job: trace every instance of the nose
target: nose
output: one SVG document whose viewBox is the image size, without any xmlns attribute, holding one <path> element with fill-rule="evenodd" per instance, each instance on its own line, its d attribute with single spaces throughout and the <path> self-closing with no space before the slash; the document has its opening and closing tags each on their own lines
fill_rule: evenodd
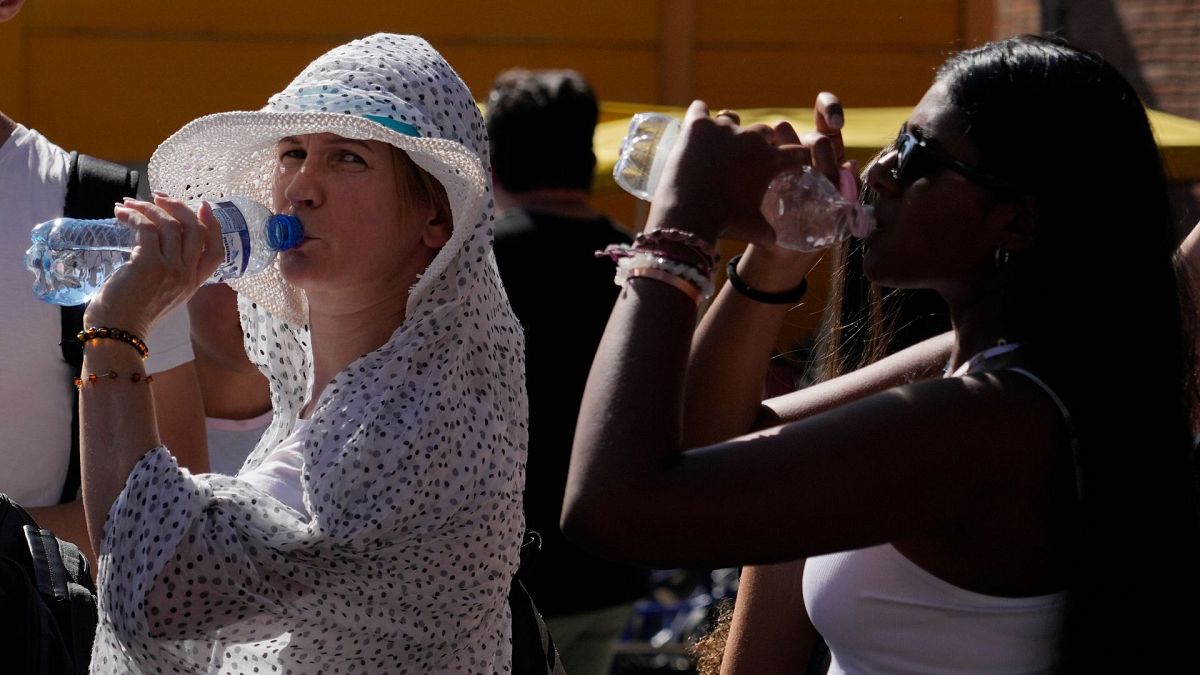
<svg viewBox="0 0 1200 675">
<path fill-rule="evenodd" d="M 322 184 L 319 163 L 306 161 L 301 164 L 288 170 L 281 170 L 276 182 L 275 194 L 278 209 L 290 208 L 293 212 L 304 209 L 310 209 L 319 206 L 323 198 Z"/>
<path fill-rule="evenodd" d="M 900 191 L 901 186 L 892 173 L 898 156 L 898 151 L 892 148 L 879 155 L 869 166 L 867 170 L 867 185 L 873 190 L 881 194 L 894 194 Z"/>
</svg>

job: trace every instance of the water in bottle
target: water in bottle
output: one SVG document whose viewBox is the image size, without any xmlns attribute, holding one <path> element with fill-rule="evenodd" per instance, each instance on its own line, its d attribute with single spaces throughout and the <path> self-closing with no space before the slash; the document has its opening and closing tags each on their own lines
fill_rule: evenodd
<svg viewBox="0 0 1200 675">
<path fill-rule="evenodd" d="M 623 141 L 614 170 L 614 180 L 619 186 L 640 199 L 650 201 L 668 156 L 678 137 L 680 130 L 680 122 L 669 115 L 658 113 L 639 113 L 633 116 L 628 134 Z"/>
<path fill-rule="evenodd" d="M 36 225 L 31 232 L 32 244 L 25 256 L 26 267 L 35 275 L 33 291 L 41 300 L 63 305 L 73 305 L 87 302 L 119 267 L 128 261 L 135 244 L 135 231 L 114 218 L 94 220 L 58 218 Z M 207 283 L 219 282 L 264 270 L 277 253 L 297 245 L 303 237 L 300 221 L 294 216 L 282 214 L 274 215 L 264 206 L 244 197 L 231 197 L 212 204 L 213 213 L 220 224 L 224 246 L 224 259 Z"/>
<path fill-rule="evenodd" d="M 808 251 L 819 250 L 852 236 L 864 237 L 875 227 L 872 207 L 859 203 L 854 177 L 849 169 L 842 169 L 837 187 L 820 173 L 808 167 L 779 174 L 769 185 L 761 206 L 762 214 L 776 232 L 776 244 L 789 249 Z M 628 192 L 643 200 L 651 200 L 667 158 L 680 132 L 680 122 L 671 116 L 659 113 L 638 113 L 632 118 L 630 129 L 622 144 L 614 170 L 614 181 Z"/>
</svg>

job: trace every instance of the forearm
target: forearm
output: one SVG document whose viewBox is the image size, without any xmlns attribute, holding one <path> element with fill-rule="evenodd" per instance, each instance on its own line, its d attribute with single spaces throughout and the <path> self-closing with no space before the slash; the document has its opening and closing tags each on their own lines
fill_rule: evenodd
<svg viewBox="0 0 1200 675">
<path fill-rule="evenodd" d="M 121 491 L 133 467 L 141 456 L 160 443 L 155 417 L 152 385 L 146 383 L 141 357 L 127 345 L 113 339 L 91 340 L 85 348 L 83 367 L 85 382 L 80 391 L 81 466 L 84 504 L 91 544 L 95 551 L 102 551 L 103 527 L 111 506 Z M 93 373 L 101 377 L 95 382 L 86 382 L 87 375 Z M 106 377 L 110 371 L 118 374 L 113 380 Z M 132 374 L 139 375 L 139 382 L 131 381 Z"/>
<path fill-rule="evenodd" d="M 788 395 L 766 401 L 760 410 L 760 415 L 754 426 L 758 428 L 767 428 L 802 419 L 858 400 L 893 387 L 939 376 L 942 368 L 947 361 L 954 343 L 953 333 L 947 332 L 908 348 L 861 369 Z"/>
<path fill-rule="evenodd" d="M 811 656 L 817 635 L 809 619 L 803 602 L 802 583 L 804 564 L 803 560 L 772 565 L 746 567 L 742 569 L 734 612 L 721 669 L 722 675 L 737 675 L 746 673 L 769 675 L 773 673 L 788 674 L 803 672 Z"/>
<path fill-rule="evenodd" d="M 769 304 L 750 299 L 726 283 L 701 322 L 694 339 L 688 371 L 683 440 L 684 447 L 696 447 L 727 439 L 749 431 L 760 412 L 764 386 L 776 340 L 792 304 Z M 750 246 L 743 255 L 738 267 L 739 276 L 752 288 L 770 293 L 790 291 L 798 287 L 819 258 L 819 254 L 800 254 Z"/>
<path fill-rule="evenodd" d="M 153 393 L 156 423 L 163 444 L 167 446 L 181 465 L 194 473 L 204 473 L 209 471 L 209 463 L 204 408 L 194 363 L 189 362 L 154 375 Z"/>
<path fill-rule="evenodd" d="M 578 420 L 564 502 L 563 527 L 591 540 L 594 534 L 611 534 L 610 528 L 621 528 L 621 518 L 609 510 L 618 506 L 638 508 L 613 497 L 617 491 L 636 501 L 653 491 L 644 488 L 648 479 L 664 468 L 681 450 L 680 437 L 683 379 L 697 309 L 688 297 L 666 284 L 647 279 L 632 279 L 625 285 L 615 305 L 591 369 Z"/>
</svg>

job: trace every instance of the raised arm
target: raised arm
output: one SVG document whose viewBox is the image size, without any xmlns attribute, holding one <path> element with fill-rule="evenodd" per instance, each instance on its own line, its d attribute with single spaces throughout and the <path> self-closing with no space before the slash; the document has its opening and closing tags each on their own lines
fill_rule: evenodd
<svg viewBox="0 0 1200 675">
<path fill-rule="evenodd" d="M 839 379 L 836 384 L 762 403 L 762 394 L 773 347 L 789 311 L 795 308 L 796 302 L 766 302 L 746 296 L 726 283 L 697 328 L 689 364 L 682 442 L 688 448 L 719 441 L 759 428 L 797 420 L 899 384 L 911 382 L 936 373 L 946 361 L 952 341 L 948 333 L 938 341 L 851 378 Z M 837 97 L 824 91 L 814 105 L 816 131 L 799 138 L 786 122 L 772 129 L 771 142 L 775 145 L 801 145 L 815 167 L 836 183 L 839 170 L 853 172 L 854 165 L 845 161 L 841 129 L 845 118 Z M 734 271 L 749 288 L 771 295 L 785 296 L 799 288 L 822 254 L 798 252 L 768 245 L 751 245 L 746 249 Z"/>
<path fill-rule="evenodd" d="M 650 278 L 631 278 L 622 289 L 595 360 L 581 408 L 564 504 L 563 527 L 568 536 L 602 555 L 655 566 L 775 562 L 889 541 L 964 522 L 995 506 L 995 495 L 1050 473 L 1029 465 L 1052 456 L 1046 447 L 1058 422 L 1056 409 L 998 405 L 996 396 L 1035 397 L 1028 382 L 996 378 L 961 378 L 910 385 L 871 396 L 785 426 L 691 450 L 682 441 L 684 381 L 697 309 L 693 299 L 673 286 Z M 757 210 L 766 184 L 779 170 L 800 161 L 795 154 L 772 146 L 766 134 L 710 119 L 702 103 L 690 107 L 681 142 L 667 166 L 647 227 L 685 229 L 711 242 L 723 233 L 759 241 L 771 241 Z"/>
<path fill-rule="evenodd" d="M 156 198 L 156 204 L 131 201 L 115 210 L 119 219 L 137 228 L 137 247 L 130 261 L 109 280 L 88 307 L 84 325 L 119 329 L 137 336 L 147 335 L 154 322 L 185 300 L 215 269 L 223 252 L 219 228 L 207 206 L 201 209 L 200 218 L 178 200 Z M 100 552 L 104 525 L 109 510 L 138 459 L 161 442 L 155 415 L 155 400 L 138 350 L 120 340 L 110 338 L 89 340 L 84 348 L 83 381 L 80 391 L 81 460 L 84 506 L 93 550 Z"/>
</svg>

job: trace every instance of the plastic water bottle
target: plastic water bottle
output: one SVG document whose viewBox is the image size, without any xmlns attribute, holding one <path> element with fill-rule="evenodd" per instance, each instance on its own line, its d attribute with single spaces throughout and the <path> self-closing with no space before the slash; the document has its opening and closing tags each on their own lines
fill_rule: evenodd
<svg viewBox="0 0 1200 675">
<path fill-rule="evenodd" d="M 853 173 L 848 169 L 841 170 L 838 186 L 834 186 L 825 176 L 809 167 L 781 173 L 769 184 L 761 206 L 762 215 L 776 232 L 776 245 L 795 250 L 812 251 L 824 248 L 852 236 L 864 237 L 874 229 L 873 208 L 859 203 Z M 614 170 L 614 180 L 619 186 L 640 199 L 649 201 L 660 179 L 666 160 L 680 133 L 681 123 L 671 116 L 659 113 L 640 113 L 633 116 L 629 131 L 621 146 Z"/>
<path fill-rule="evenodd" d="M 93 220 L 58 218 L 35 225 L 31 233 L 32 244 L 25 256 L 26 267 L 34 274 L 33 292 L 43 301 L 64 305 L 73 305 L 87 302 L 119 267 L 127 262 L 135 245 L 135 230 L 114 218 Z M 266 207 L 250 199 L 235 196 L 212 204 L 213 213 L 220 224 L 224 246 L 224 260 L 207 283 L 216 283 L 266 269 L 278 252 L 294 247 L 303 239 L 301 222 L 295 216 L 282 214 L 273 215 Z"/>
</svg>

